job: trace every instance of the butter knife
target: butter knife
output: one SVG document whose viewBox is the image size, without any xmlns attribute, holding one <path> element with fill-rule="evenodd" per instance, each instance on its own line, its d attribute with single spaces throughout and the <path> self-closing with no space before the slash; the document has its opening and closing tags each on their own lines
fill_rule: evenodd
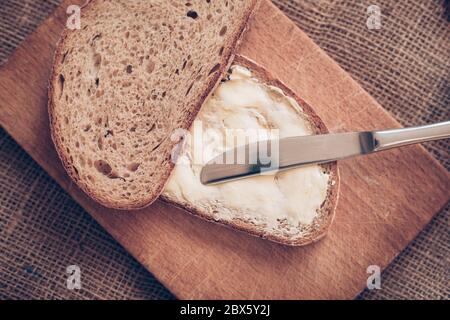
<svg viewBox="0 0 450 320">
<path fill-rule="evenodd" d="M 201 182 L 206 185 L 215 184 L 257 175 L 273 170 L 281 171 L 313 164 L 321 164 L 356 156 L 369 154 L 393 148 L 434 140 L 450 138 L 450 121 L 435 124 L 398 129 L 386 130 L 316 135 L 289 137 L 271 141 L 257 142 L 229 150 L 208 162 L 202 169 L 200 177 Z M 261 154 L 276 154 L 269 164 L 265 161 L 260 161 Z M 238 158 L 238 154 L 245 154 L 245 161 L 225 161 Z M 249 159 L 257 159 L 253 164 Z M 277 152 L 271 153 L 274 148 Z M 262 152 L 261 146 L 265 146 Z"/>
</svg>

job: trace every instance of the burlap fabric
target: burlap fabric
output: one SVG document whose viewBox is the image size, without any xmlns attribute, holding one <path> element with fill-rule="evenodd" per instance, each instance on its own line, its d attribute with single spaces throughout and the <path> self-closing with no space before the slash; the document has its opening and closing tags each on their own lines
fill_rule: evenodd
<svg viewBox="0 0 450 320">
<path fill-rule="evenodd" d="M 117 243 L 79 206 L 21 149 L 4 130 L 0 128 L 0 298 L 38 298 L 163 299 L 174 298 L 152 275 L 143 268 Z M 350 0 L 346 1 L 320 0 L 287 1 L 275 0 L 276 4 L 324 49 L 388 110 L 405 126 L 450 120 L 450 43 L 449 4 L 442 1 Z M 382 274 L 382 290 L 363 291 L 358 298 L 371 299 L 390 298 L 449 299 L 450 240 L 448 226 L 448 205 Z M 0 0 L 0 64 L 5 62 L 16 46 L 59 4 L 60 0 Z M 82 270 L 82 290 L 72 292 L 66 288 L 66 267 L 73 264 L 79 265 Z M 368 5 L 378 5 L 382 12 L 381 29 L 365 33 Z M 425 145 L 449 170 L 450 164 L 448 140 Z"/>
</svg>

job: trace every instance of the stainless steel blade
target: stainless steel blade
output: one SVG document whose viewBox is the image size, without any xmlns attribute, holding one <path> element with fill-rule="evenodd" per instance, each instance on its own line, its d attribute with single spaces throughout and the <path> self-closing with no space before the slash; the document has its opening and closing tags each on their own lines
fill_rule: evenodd
<svg viewBox="0 0 450 320">
<path fill-rule="evenodd" d="M 349 157 L 368 153 L 374 150 L 375 144 L 372 132 L 360 132 L 356 133 L 346 133 L 293 137 L 283 138 L 274 143 L 271 141 L 262 143 L 268 146 L 268 150 L 271 155 L 271 146 L 279 146 L 278 159 L 271 159 L 278 162 L 278 166 L 272 167 L 259 163 L 250 163 L 249 159 L 260 159 L 260 151 L 261 143 L 255 143 L 230 150 L 208 162 L 206 166 L 203 167 L 200 178 L 203 184 L 214 184 L 226 181 L 240 179 L 248 176 L 257 175 L 269 170 L 283 170 L 318 163 L 323 163 L 330 162 Z M 237 158 L 236 154 L 245 154 L 245 161 L 238 163 L 234 160 Z M 232 159 L 232 161 L 225 161 L 225 159 Z"/>
<path fill-rule="evenodd" d="M 200 178 L 203 184 L 213 184 L 231 180 L 240 179 L 248 176 L 260 174 L 265 171 L 273 169 L 282 170 L 317 163 L 324 163 L 355 156 L 428 141 L 450 138 L 450 121 L 415 127 L 394 129 L 379 131 L 331 134 L 310 136 L 293 137 L 276 140 L 271 144 L 263 143 L 262 151 L 267 151 L 264 145 L 268 145 L 271 152 L 270 145 L 274 146 L 276 152 L 262 153 L 258 150 L 260 143 L 252 144 L 231 150 L 210 161 L 202 170 Z M 251 163 L 250 159 L 262 159 L 267 154 L 271 156 L 276 165 L 267 166 L 262 162 Z M 223 161 L 223 159 L 233 159 L 235 154 L 246 154 L 245 161 Z M 235 158 L 241 160 L 243 156 Z"/>
</svg>

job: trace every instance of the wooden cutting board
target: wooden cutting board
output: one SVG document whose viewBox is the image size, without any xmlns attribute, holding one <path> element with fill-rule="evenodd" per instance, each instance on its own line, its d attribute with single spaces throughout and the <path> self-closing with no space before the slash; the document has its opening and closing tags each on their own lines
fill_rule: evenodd
<svg viewBox="0 0 450 320">
<path fill-rule="evenodd" d="M 450 175 L 420 146 L 412 146 L 375 155 L 341 162 L 341 189 L 336 218 L 327 237 L 319 243 L 302 248 L 285 247 L 200 220 L 160 202 L 138 212 L 121 212 L 103 208 L 90 200 L 72 184 L 62 167 L 50 139 L 46 105 L 46 87 L 55 44 L 66 20 L 65 9 L 71 0 L 65 3 L 31 35 L 0 70 L 0 123 L 29 154 L 59 183 L 107 230 L 133 255 L 179 298 L 353 298 L 366 286 L 368 265 L 377 265 L 383 268 L 402 250 L 446 203 L 450 196 Z M 312 105 L 333 132 L 399 127 L 398 123 L 345 72 L 271 3 L 266 1 L 258 11 L 244 42 L 241 52 L 266 67 Z"/>
</svg>

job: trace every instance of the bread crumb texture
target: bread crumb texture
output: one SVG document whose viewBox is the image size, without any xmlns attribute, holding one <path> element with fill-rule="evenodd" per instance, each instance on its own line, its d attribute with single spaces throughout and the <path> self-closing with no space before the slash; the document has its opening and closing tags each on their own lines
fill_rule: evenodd
<svg viewBox="0 0 450 320">
<path fill-rule="evenodd" d="M 53 138 L 59 154 L 68 172 L 82 189 L 105 206 L 122 209 L 140 208 L 149 204 L 158 197 L 173 167 L 170 157 L 174 143 L 170 138 L 175 129 L 189 127 L 203 102 L 227 69 L 240 36 L 243 32 L 255 1 L 234 0 L 222 1 L 194 0 L 184 1 L 132 0 L 94 0 L 82 9 L 81 29 L 64 32 L 55 57 L 55 62 L 49 89 L 50 101 L 49 108 Z"/>
</svg>

